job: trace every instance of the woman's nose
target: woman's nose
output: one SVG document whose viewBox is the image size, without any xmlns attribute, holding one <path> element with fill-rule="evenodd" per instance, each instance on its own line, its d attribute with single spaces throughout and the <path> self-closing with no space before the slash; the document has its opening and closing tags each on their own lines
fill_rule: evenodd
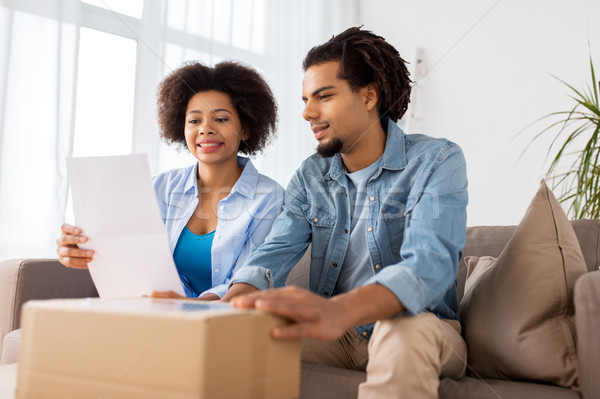
<svg viewBox="0 0 600 399">
<path fill-rule="evenodd" d="M 208 123 L 205 123 L 201 125 L 199 131 L 200 134 L 214 134 L 214 130 L 212 127 L 212 125 Z"/>
</svg>

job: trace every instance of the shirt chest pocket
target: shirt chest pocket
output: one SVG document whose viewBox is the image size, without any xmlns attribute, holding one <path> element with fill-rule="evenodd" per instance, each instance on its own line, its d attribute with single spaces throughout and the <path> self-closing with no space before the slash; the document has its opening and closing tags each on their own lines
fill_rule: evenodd
<svg viewBox="0 0 600 399">
<path fill-rule="evenodd" d="M 311 204 L 305 204 L 301 207 L 305 218 L 311 226 L 312 232 L 312 241 L 311 258 L 320 258 L 325 257 L 335 223 L 335 214 Z"/>
<path fill-rule="evenodd" d="M 392 253 L 399 255 L 402 244 L 406 218 L 405 212 L 407 211 L 406 203 L 406 199 L 401 196 L 396 196 L 390 195 L 385 201 L 381 210 L 381 216 L 387 232 L 388 239 Z"/>
</svg>

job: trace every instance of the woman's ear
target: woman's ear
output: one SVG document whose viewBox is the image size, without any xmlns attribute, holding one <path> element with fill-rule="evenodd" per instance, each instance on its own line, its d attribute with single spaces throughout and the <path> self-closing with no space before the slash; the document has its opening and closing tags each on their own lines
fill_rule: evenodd
<svg viewBox="0 0 600 399">
<path fill-rule="evenodd" d="M 378 87 L 376 83 L 372 82 L 363 88 L 364 92 L 365 105 L 368 111 L 370 111 L 377 106 L 378 100 Z"/>
<path fill-rule="evenodd" d="M 243 127 L 242 130 L 241 135 L 241 139 L 244 140 L 248 140 L 250 137 L 249 129 L 247 127 Z"/>
</svg>

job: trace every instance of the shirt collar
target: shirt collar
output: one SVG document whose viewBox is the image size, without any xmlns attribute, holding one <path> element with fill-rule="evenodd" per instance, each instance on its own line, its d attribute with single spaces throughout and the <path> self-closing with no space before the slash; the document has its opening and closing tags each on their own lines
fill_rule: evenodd
<svg viewBox="0 0 600 399">
<path fill-rule="evenodd" d="M 382 169 L 399 170 L 403 169 L 407 165 L 405 146 L 405 134 L 391 119 L 387 118 L 384 122 L 384 128 L 387 132 L 386 137 L 386 143 L 383 155 L 382 156 L 380 165 Z M 340 176 L 346 172 L 346 169 L 344 165 L 340 154 L 336 153 L 333 158 L 328 175 L 333 179 L 338 180 Z"/>
<path fill-rule="evenodd" d="M 253 198 L 257 190 L 259 174 L 256 168 L 250 160 L 249 158 L 237 156 L 237 160 L 239 165 L 244 167 L 242 173 L 236 183 L 232 189 L 230 193 L 237 192 L 244 196 L 248 198 Z"/>
<path fill-rule="evenodd" d="M 381 167 L 386 169 L 395 170 L 399 170 L 405 168 L 407 164 L 406 150 L 405 145 L 406 135 L 391 119 L 387 118 L 387 131 L 386 144 L 383 156 L 382 157 L 382 162 Z"/>
<path fill-rule="evenodd" d="M 198 193 L 197 181 L 198 173 L 198 162 L 196 162 L 196 163 L 191 169 L 190 173 L 189 173 L 185 182 L 184 188 L 184 192 L 187 194 L 191 192 L 195 194 L 197 197 Z"/>
<path fill-rule="evenodd" d="M 236 192 L 240 193 L 240 194 L 249 198 L 253 198 L 256 192 L 257 188 L 259 174 L 256 168 L 250 160 L 249 158 L 238 156 L 237 159 L 238 164 L 243 167 L 242 173 L 237 181 L 231 190 L 231 193 Z M 186 194 L 191 191 L 197 195 L 198 195 L 197 179 L 199 163 L 196 162 L 186 180 L 184 188 Z"/>
</svg>

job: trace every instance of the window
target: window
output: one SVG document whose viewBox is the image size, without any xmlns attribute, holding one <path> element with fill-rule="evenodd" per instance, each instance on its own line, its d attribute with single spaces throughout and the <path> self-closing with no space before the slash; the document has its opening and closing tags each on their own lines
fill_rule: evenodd
<svg viewBox="0 0 600 399">
<path fill-rule="evenodd" d="M 117 0 L 119 1 L 111 0 L 82 0 L 82 2 L 88 4 L 92 5 L 109 10 L 136 18 L 142 18 L 143 4 L 145 0 Z"/>
<path fill-rule="evenodd" d="M 82 27 L 80 33 L 79 67 L 77 87 L 76 116 L 73 150 L 73 156 L 92 156 L 128 154 L 132 152 L 132 136 L 134 105 L 137 42 L 134 40 L 88 28 Z"/>
<path fill-rule="evenodd" d="M 262 71 L 269 65 L 266 53 L 266 0 L 171 0 L 167 1 L 119 0 L 82 0 L 82 7 L 76 117 L 73 151 L 73 156 L 113 155 L 140 152 L 149 153 L 152 173 L 189 164 L 193 161 L 186 152 L 181 152 L 160 142 L 156 126 L 155 103 L 156 85 L 167 74 L 188 60 L 197 60 L 212 65 L 226 59 L 240 59 Z"/>
</svg>

